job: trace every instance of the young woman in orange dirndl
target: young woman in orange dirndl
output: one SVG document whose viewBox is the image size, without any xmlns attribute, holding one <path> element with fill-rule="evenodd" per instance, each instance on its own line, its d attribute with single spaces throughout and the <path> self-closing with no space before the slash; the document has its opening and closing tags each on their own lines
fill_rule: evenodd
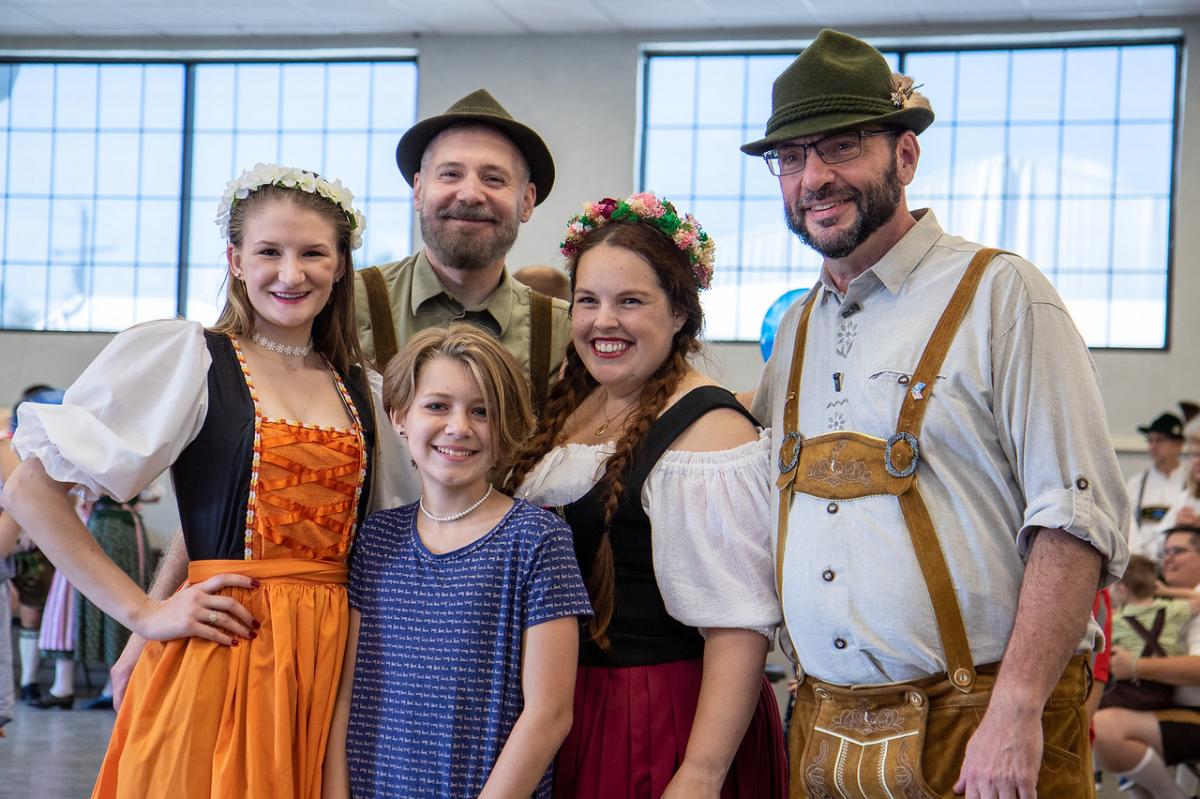
<svg viewBox="0 0 1200 799">
<path fill-rule="evenodd" d="M 90 601 L 149 642 L 136 663 L 94 791 L 94 797 L 320 796 L 322 763 L 347 638 L 346 564 L 357 523 L 366 515 L 371 475 L 379 476 L 372 385 L 362 364 L 354 327 L 351 250 L 360 245 L 363 221 L 342 185 L 300 170 L 260 164 L 228 185 L 217 220 L 228 237 L 229 280 L 225 306 L 214 328 L 179 319 L 141 324 L 117 335 L 67 392 L 63 406 L 23 409 L 14 447 L 24 460 L 5 487 L 3 504 Z M 75 515 L 67 492 L 75 484 L 88 496 L 132 497 L 167 467 L 172 473 L 189 562 L 185 585 L 167 601 L 153 601 L 104 555 Z M 378 494 L 385 507 L 399 498 Z"/>
</svg>

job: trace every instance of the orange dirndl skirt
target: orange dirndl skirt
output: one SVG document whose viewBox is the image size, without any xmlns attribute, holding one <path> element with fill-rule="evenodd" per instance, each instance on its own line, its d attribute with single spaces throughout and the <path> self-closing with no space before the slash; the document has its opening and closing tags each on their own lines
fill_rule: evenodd
<svg viewBox="0 0 1200 799">
<path fill-rule="evenodd" d="M 229 647 L 198 638 L 149 642 L 135 666 L 92 797 L 165 797 L 172 799 L 199 797 L 320 797 L 323 760 L 344 657 L 348 626 L 347 567 L 343 562 L 284 558 L 256 561 L 214 560 L 193 562 L 189 567 L 188 582 L 195 583 L 221 573 L 239 573 L 261 581 L 257 589 L 229 588 L 221 592 L 241 602 L 261 624 L 257 638 Z"/>
</svg>

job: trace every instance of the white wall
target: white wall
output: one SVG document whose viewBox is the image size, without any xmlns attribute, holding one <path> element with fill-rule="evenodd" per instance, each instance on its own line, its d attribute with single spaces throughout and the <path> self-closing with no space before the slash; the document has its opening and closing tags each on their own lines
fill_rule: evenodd
<svg viewBox="0 0 1200 799">
<path fill-rule="evenodd" d="M 419 53 L 419 117 L 440 113 L 454 100 L 484 85 L 518 118 L 539 130 L 555 155 L 558 175 L 554 190 L 523 229 L 509 263 L 559 262 L 557 247 L 564 223 L 584 201 L 606 195 L 623 197 L 633 190 L 639 75 L 638 46 L 644 41 L 689 40 L 697 37 L 664 34 L 649 37 L 609 36 L 435 37 L 403 40 L 271 42 L 270 47 L 346 46 L 350 45 L 415 47 Z M 1109 418 L 1109 432 L 1121 449 L 1137 450 L 1141 444 L 1134 429 L 1182 397 L 1200 398 L 1200 365 L 1195 344 L 1200 338 L 1200 271 L 1197 267 L 1200 238 L 1200 59 L 1185 58 L 1181 151 L 1178 164 L 1171 305 L 1170 348 L 1165 352 L 1097 351 L 1094 356 L 1102 380 Z M 107 335 L 0 333 L 0 403 L 9 401 L 30 382 L 68 383 L 102 347 Z M 757 344 L 727 344 L 710 347 L 711 372 L 733 388 L 753 387 L 761 364 Z M 855 30 L 857 35 L 894 37 L 962 34 L 980 31 L 960 28 Z M 117 46 L 159 49 L 206 46 L 249 47 L 245 42 L 151 41 L 121 41 Z M 7 41 L 0 36 L 0 49 L 101 47 L 101 42 Z M 1200 16 L 1179 20 L 1153 20 L 1153 27 L 1181 26 L 1188 42 L 1200 41 Z M 157 537 L 170 533 L 169 512 L 159 508 L 149 521 Z M 809 40 L 817 31 L 765 32 L 760 38 Z M 1005 26 L 1004 33 L 1049 30 L 1047 26 Z M 1140 465 L 1137 456 L 1122 461 L 1128 469 Z M 938 76 L 916 76 L 918 82 L 936 80 Z M 986 33 L 1002 32 L 999 26 L 990 25 Z"/>
</svg>

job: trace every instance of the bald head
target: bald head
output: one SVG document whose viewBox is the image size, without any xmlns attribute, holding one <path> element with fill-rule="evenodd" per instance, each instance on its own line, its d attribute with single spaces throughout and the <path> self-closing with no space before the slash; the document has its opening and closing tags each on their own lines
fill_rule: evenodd
<svg viewBox="0 0 1200 799">
<path fill-rule="evenodd" d="M 531 265 L 516 270 L 513 274 L 513 278 L 542 294 L 570 301 L 570 293 L 569 280 L 563 271 L 547 265 Z"/>
</svg>

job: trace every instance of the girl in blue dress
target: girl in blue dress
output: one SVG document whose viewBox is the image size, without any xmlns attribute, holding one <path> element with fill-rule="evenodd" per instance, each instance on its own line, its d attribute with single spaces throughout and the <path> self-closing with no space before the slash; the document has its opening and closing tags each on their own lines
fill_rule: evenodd
<svg viewBox="0 0 1200 799">
<path fill-rule="evenodd" d="M 551 760 L 571 726 L 579 617 L 592 613 L 575 557 L 569 528 L 556 515 L 496 491 L 489 478 L 507 468 L 506 461 L 533 428 L 526 380 L 509 354 L 487 332 L 463 323 L 419 332 L 384 371 L 384 402 L 392 424 L 407 441 L 424 490 L 418 503 L 375 513 L 364 522 L 352 559 L 350 582 L 350 638 L 326 764 L 326 796 L 433 798 L 551 796 Z"/>
</svg>

